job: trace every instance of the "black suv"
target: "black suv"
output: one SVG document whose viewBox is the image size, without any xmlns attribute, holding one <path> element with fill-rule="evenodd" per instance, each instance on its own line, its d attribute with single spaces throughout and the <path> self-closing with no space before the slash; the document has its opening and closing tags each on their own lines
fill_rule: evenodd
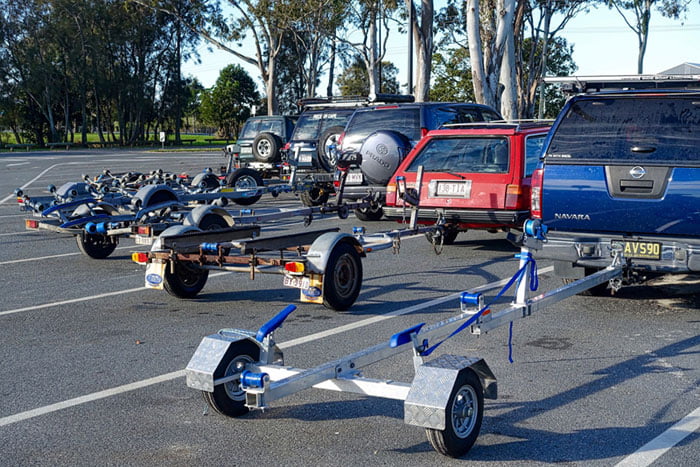
<svg viewBox="0 0 700 467">
<path fill-rule="evenodd" d="M 323 204 L 333 192 L 333 175 L 336 168 L 337 158 L 335 146 L 348 121 L 356 109 L 378 102 L 409 102 L 413 100 L 413 96 L 380 94 L 372 97 L 350 96 L 302 99 L 299 103 L 302 110 L 289 143 L 284 147 L 288 161 L 294 172 L 294 180 L 313 179 L 314 189 L 302 196 L 302 201 L 307 205 Z"/>
<path fill-rule="evenodd" d="M 240 148 L 239 155 L 241 162 L 248 163 L 252 162 L 267 163 L 272 163 L 280 161 L 283 146 L 288 142 L 292 135 L 298 116 L 256 116 L 248 119 L 241 130 L 237 142 Z"/>
<path fill-rule="evenodd" d="M 503 119 L 499 113 L 489 106 L 472 103 L 456 103 L 424 102 L 422 103 L 403 103 L 376 105 L 358 109 L 353 114 L 339 139 L 337 150 L 341 157 L 352 162 L 350 171 L 347 175 L 343 196 L 348 199 L 365 199 L 370 195 L 374 202 L 373 207 L 355 211 L 359 220 L 378 220 L 383 216 L 382 207 L 387 184 L 400 163 L 411 149 L 428 131 L 436 129 L 446 124 L 484 122 Z"/>
</svg>

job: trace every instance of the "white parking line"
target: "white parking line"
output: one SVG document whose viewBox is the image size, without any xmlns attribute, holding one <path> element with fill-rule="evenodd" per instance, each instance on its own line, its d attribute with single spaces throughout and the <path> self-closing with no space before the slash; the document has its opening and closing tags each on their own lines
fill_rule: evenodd
<svg viewBox="0 0 700 467">
<path fill-rule="evenodd" d="M 71 399 L 61 402 L 0 418 L 0 427 L 82 404 L 117 395 L 156 384 L 176 379 L 185 376 L 184 369 L 143 380 Z M 459 297 L 460 293 L 455 293 L 383 315 L 365 319 L 358 322 L 324 331 L 288 341 L 277 345 L 282 349 L 286 349 L 350 330 L 362 327 L 397 316 L 403 315 L 441 304 Z M 127 293 L 146 289 L 142 287 L 137 289 L 130 289 L 123 291 L 106 294 L 41 306 L 37 307 L 55 306 L 65 303 L 70 303 L 122 293 Z M 496 288 L 507 283 L 508 279 L 487 284 L 474 288 L 471 292 L 480 292 Z M 539 270 L 540 274 L 551 272 L 554 268 L 550 266 Z M 221 275 L 226 273 L 215 274 Z"/>
<path fill-rule="evenodd" d="M 27 258 L 12 260 L 4 261 L 0 262 L 0 265 L 3 265 L 19 263 L 37 261 L 72 256 L 80 255 L 83 253 L 77 252 L 67 253 L 52 255 L 41 257 Z M 124 246 L 118 247 L 114 250 L 127 249 L 138 250 L 139 245 L 131 245 L 129 246 Z"/>
<path fill-rule="evenodd" d="M 640 467 L 647 466 L 651 464 L 662 455 L 685 438 L 700 428 L 700 406 L 692 412 L 631 455 L 627 457 L 617 464 L 616 467 Z"/>
</svg>

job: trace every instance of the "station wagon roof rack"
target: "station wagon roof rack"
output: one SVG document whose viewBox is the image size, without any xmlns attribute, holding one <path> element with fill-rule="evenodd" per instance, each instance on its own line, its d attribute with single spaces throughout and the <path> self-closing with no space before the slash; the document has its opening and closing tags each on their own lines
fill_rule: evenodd
<svg viewBox="0 0 700 467">
<path fill-rule="evenodd" d="M 487 122 L 459 123 L 455 123 L 443 124 L 439 129 L 460 129 L 491 128 L 512 129 L 516 131 L 523 129 L 538 128 L 552 125 L 554 120 L 550 119 L 516 119 L 512 120 L 495 120 Z"/>
<path fill-rule="evenodd" d="M 354 105 L 359 107 L 373 104 L 390 103 L 407 103 L 414 102 L 415 98 L 411 95 L 389 94 L 377 94 L 368 96 L 342 96 L 320 97 L 314 97 L 299 99 L 298 104 L 299 108 L 314 107 L 346 107 Z"/>
<path fill-rule="evenodd" d="M 661 75 L 633 75 L 589 76 L 547 77 L 543 78 L 545 83 L 560 84 L 562 92 L 569 94 L 575 94 L 608 91 L 653 89 L 700 89 L 700 75 Z"/>
</svg>

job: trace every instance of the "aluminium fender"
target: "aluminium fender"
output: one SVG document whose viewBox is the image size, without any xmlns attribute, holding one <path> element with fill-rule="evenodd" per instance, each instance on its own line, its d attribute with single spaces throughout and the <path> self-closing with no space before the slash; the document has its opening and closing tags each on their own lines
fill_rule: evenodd
<svg viewBox="0 0 700 467">
<path fill-rule="evenodd" d="M 234 220 L 228 211 L 220 207 L 213 205 L 200 205 L 189 212 L 183 222 L 183 225 L 192 226 L 199 226 L 201 220 L 208 214 L 214 214 L 223 218 L 231 228 L 234 224 Z"/>
<path fill-rule="evenodd" d="M 84 182 L 67 182 L 61 186 L 55 191 L 55 195 L 62 198 L 74 198 L 80 196 L 85 196 L 90 194 L 90 190 L 88 185 Z"/>
<path fill-rule="evenodd" d="M 177 201 L 178 197 L 172 188 L 166 185 L 146 185 L 141 187 L 134 196 L 132 202 L 138 203 L 141 208 L 144 208 L 149 206 L 163 203 L 169 201 Z"/>
<path fill-rule="evenodd" d="M 119 210 L 117 207 L 105 202 L 98 202 L 98 203 L 87 205 L 89 204 L 83 204 L 79 206 L 75 209 L 71 215 L 73 217 L 85 217 L 92 216 L 94 211 L 98 211 L 101 210 L 107 214 L 113 216 L 119 214 Z"/>
<path fill-rule="evenodd" d="M 189 232 L 200 231 L 200 229 L 195 226 L 183 225 L 174 225 L 164 230 L 153 242 L 151 247 L 151 251 L 162 251 L 161 238 L 174 235 L 178 235 Z"/>
<path fill-rule="evenodd" d="M 353 246 L 358 252 L 361 257 L 367 257 L 363 248 L 355 237 L 346 233 L 329 232 L 321 235 L 312 243 L 306 255 L 307 265 L 307 270 L 312 273 L 323 274 L 325 271 L 331 253 L 337 244 L 342 243 L 347 243 Z"/>
</svg>

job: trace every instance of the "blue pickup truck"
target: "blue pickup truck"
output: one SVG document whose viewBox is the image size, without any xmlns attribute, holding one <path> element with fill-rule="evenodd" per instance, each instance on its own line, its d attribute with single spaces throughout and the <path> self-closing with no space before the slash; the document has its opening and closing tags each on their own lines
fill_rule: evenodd
<svg viewBox="0 0 700 467">
<path fill-rule="evenodd" d="M 700 76 L 678 80 L 662 77 L 634 77 L 631 81 L 574 83 L 582 86 L 581 93 L 571 98 L 558 116 L 544 145 L 541 161 L 532 178 L 532 215 L 548 227 L 547 237 L 536 257 L 554 260 L 555 273 L 567 282 L 588 275 L 611 264 L 614 250 L 620 251 L 624 260 L 623 283 L 600 285 L 588 292 L 595 295 L 608 294 L 620 286 L 640 282 L 659 274 L 672 273 L 700 273 Z"/>
</svg>

